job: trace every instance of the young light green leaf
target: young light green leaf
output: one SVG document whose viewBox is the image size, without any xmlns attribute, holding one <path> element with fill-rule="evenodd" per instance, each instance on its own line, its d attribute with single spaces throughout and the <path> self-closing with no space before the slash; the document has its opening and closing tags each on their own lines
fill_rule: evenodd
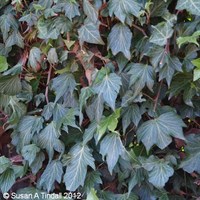
<svg viewBox="0 0 200 200">
<path fill-rule="evenodd" d="M 5 171 L 6 171 L 9 166 L 10 168 L 11 163 L 9 159 L 4 156 L 1 156 L 0 159 L 0 174 L 1 174 Z"/>
<path fill-rule="evenodd" d="M 119 23 L 113 26 L 111 31 L 108 37 L 108 46 L 112 51 L 113 55 L 115 55 L 120 52 L 122 52 L 126 58 L 130 60 L 131 56 L 130 51 L 132 37 L 132 33 L 128 27 L 128 26 Z"/>
<path fill-rule="evenodd" d="M 107 73 L 103 75 L 102 80 L 95 83 L 94 84 L 92 88 L 97 95 L 98 93 L 98 97 L 99 96 L 103 95 L 102 96 L 105 102 L 114 110 L 115 110 L 115 102 L 120 89 L 121 84 L 121 78 L 117 75 L 114 73 L 107 74 Z M 103 69 L 98 72 L 99 75 L 105 70 Z"/>
<path fill-rule="evenodd" d="M 191 36 L 179 37 L 177 39 L 177 43 L 180 49 L 181 45 L 189 43 L 197 44 L 195 45 L 199 46 L 199 45 L 198 41 L 197 41 L 200 35 L 200 31 L 198 31 L 194 32 Z"/>
<path fill-rule="evenodd" d="M 87 199 L 85 200 L 99 200 L 99 199 L 96 194 L 97 193 L 94 188 L 92 188 L 87 196 Z"/>
<path fill-rule="evenodd" d="M 200 58 L 199 58 L 192 60 L 192 64 L 198 68 L 200 69 Z"/>
<path fill-rule="evenodd" d="M 4 173 L 0 175 L 0 188 L 2 193 L 4 193 L 8 192 L 8 191 L 12 186 L 15 182 L 15 174 L 13 169 L 9 168 L 7 170 L 3 172 Z"/>
<path fill-rule="evenodd" d="M 95 169 L 94 160 L 89 148 L 85 145 L 77 144 L 71 148 L 70 153 L 71 157 L 69 165 L 68 165 L 64 176 L 64 180 L 66 187 L 67 190 L 71 191 L 75 191 L 80 185 L 83 187 L 87 172 L 87 167 L 88 165 L 94 169 Z"/>
<path fill-rule="evenodd" d="M 168 161 L 163 160 L 165 159 L 160 159 L 154 156 L 150 156 L 150 157 L 142 163 L 143 167 L 147 170 L 149 174 L 149 179 L 148 177 L 149 182 L 153 184 L 155 187 L 160 188 L 164 187 L 166 182 L 170 179 L 168 178 L 171 177 L 174 173 L 174 169 L 168 163 Z"/>
<path fill-rule="evenodd" d="M 195 68 L 197 69 L 194 69 L 193 74 L 193 81 L 196 81 L 200 79 L 200 69 L 199 68 Z"/>
<path fill-rule="evenodd" d="M 109 3 L 109 15 L 112 16 L 113 16 L 113 14 L 123 23 L 124 23 L 126 18 L 131 14 L 137 17 L 139 16 L 139 12 L 141 8 L 141 5 L 137 2 L 139 1 L 133 0 L 119 0 L 121 1 L 115 0 L 110 0 Z"/>
<path fill-rule="evenodd" d="M 111 174 L 119 158 L 124 152 L 124 147 L 120 138 L 118 134 L 114 132 L 115 133 L 110 133 L 104 137 L 100 144 L 100 152 L 102 155 L 104 160 L 105 155 L 106 157 L 106 161 L 108 165 L 108 169 L 110 173 Z"/>
<path fill-rule="evenodd" d="M 112 132 L 114 132 L 116 128 L 118 123 L 118 119 L 120 116 L 120 110 L 122 109 L 116 109 L 114 113 L 107 117 L 103 118 L 100 122 L 98 126 L 97 131 L 98 136 L 97 137 L 97 141 L 99 141 L 105 133 L 107 129 L 108 130 Z"/>
<path fill-rule="evenodd" d="M 73 75 L 71 74 L 65 73 L 63 74 L 62 74 L 58 76 L 52 80 L 52 87 L 51 85 L 52 90 L 54 90 L 56 94 L 55 102 L 56 102 L 67 93 L 70 92 L 72 94 L 75 89 L 76 85 L 76 83 Z"/>
<path fill-rule="evenodd" d="M 32 48 L 31 48 L 29 56 L 28 64 L 34 69 L 36 70 L 36 69 L 38 62 L 42 61 L 41 60 L 41 50 L 39 48 L 35 47 L 34 47 Z"/>
<path fill-rule="evenodd" d="M 8 65 L 6 57 L 0 55 L 0 72 L 3 72 L 7 70 L 8 69 Z"/>
<path fill-rule="evenodd" d="M 9 75 L 5 76 L 1 76 L 0 74 L 0 93 L 7 95 L 11 95 L 12 96 L 17 94 L 20 93 L 20 92 L 22 88 L 21 82 L 18 76 L 19 75 L 11 76 Z"/>
<path fill-rule="evenodd" d="M 178 0 L 176 7 L 176 9 L 180 10 L 184 10 L 185 9 L 191 13 L 191 14 L 200 16 L 200 1 L 198 0 Z"/>
<path fill-rule="evenodd" d="M 137 136 L 139 141 L 142 141 L 145 146 L 147 151 L 149 151 L 151 147 L 155 144 L 161 149 L 163 149 L 169 145 L 172 141 L 171 135 L 172 136 L 181 139 L 185 140 L 183 133 L 182 127 L 185 127 L 185 125 L 179 116 L 173 112 L 167 112 L 152 120 L 149 120 L 145 122 L 138 128 L 137 132 Z"/>
<path fill-rule="evenodd" d="M 171 26 L 166 22 L 162 22 L 156 25 L 157 26 L 152 26 L 153 30 L 152 34 L 150 38 L 150 42 L 151 42 L 160 46 L 163 46 L 167 44 L 167 40 L 172 36 L 173 32 L 173 30 Z"/>
<path fill-rule="evenodd" d="M 63 167 L 61 161 L 57 160 L 53 160 L 54 161 L 50 161 L 52 162 L 48 164 L 41 177 L 40 178 L 39 183 L 38 183 L 40 187 L 42 187 L 48 192 L 52 191 L 55 187 L 54 188 L 55 181 L 59 183 L 61 183 L 63 172 Z"/>
<path fill-rule="evenodd" d="M 64 153 L 64 148 L 65 150 L 64 144 L 58 139 L 60 136 L 60 129 L 59 131 L 56 127 L 55 121 L 54 123 L 53 121 L 45 127 L 40 133 L 38 136 L 38 144 L 41 148 L 45 148 L 48 154 L 49 158 L 49 163 L 52 159 L 54 154 L 54 150 L 62 154 Z"/>
<path fill-rule="evenodd" d="M 35 159 L 37 154 L 40 150 L 39 146 L 38 148 L 36 144 L 29 144 L 31 145 L 27 145 L 22 148 L 22 152 L 21 152 L 23 157 L 25 157 L 23 158 L 29 162 L 29 165 L 31 165 Z"/>
<path fill-rule="evenodd" d="M 100 35 L 99 29 L 99 25 L 98 23 L 94 23 L 94 22 L 87 19 L 86 19 L 84 23 L 78 31 L 80 43 L 81 45 L 85 42 L 86 42 L 94 44 L 99 44 L 103 45 L 104 43 Z"/>
</svg>

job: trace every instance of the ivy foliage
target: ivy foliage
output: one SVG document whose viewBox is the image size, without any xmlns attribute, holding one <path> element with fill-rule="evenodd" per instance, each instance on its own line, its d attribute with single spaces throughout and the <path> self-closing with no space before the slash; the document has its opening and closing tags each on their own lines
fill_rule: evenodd
<svg viewBox="0 0 200 200">
<path fill-rule="evenodd" d="M 199 44 L 200 28 L 200 0 L 86 0 L 81 1 L 75 0 L 7 0 L 0 3 L 0 110 L 1 126 L 0 137 L 6 136 L 10 137 L 6 147 L 0 142 L 1 155 L 0 160 L 0 189 L 1 193 L 8 192 L 11 188 L 19 194 L 42 192 L 50 193 L 70 191 L 82 194 L 81 199 L 92 200 L 115 200 L 191 199 L 200 197 L 199 183 L 200 177 L 200 60 Z M 25 185 L 17 184 L 26 179 Z"/>
</svg>

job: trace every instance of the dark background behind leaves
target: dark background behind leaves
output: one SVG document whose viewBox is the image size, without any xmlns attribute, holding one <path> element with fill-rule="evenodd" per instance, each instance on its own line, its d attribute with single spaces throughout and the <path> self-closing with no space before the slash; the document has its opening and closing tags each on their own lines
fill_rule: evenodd
<svg viewBox="0 0 200 200">
<path fill-rule="evenodd" d="M 200 161 L 200 98 L 200 68 L 199 47 L 200 25 L 200 0 L 91 0 L 41 0 L 37 1 L 23 0 L 7 0 L 0 3 L 0 151 L 0 192 L 34 193 L 40 191 L 62 193 L 69 191 L 82 193 L 82 199 L 93 200 L 104 200 L 115 199 L 119 200 L 182 199 L 198 199 L 200 195 L 199 185 Z"/>
</svg>

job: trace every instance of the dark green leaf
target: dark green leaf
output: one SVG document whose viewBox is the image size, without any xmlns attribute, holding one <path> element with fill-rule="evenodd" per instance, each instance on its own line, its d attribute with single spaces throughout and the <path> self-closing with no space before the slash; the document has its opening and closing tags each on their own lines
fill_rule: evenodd
<svg viewBox="0 0 200 200">
<path fill-rule="evenodd" d="M 111 31 L 108 37 L 108 45 L 111 50 L 112 50 L 113 55 L 115 55 L 120 52 L 122 52 L 126 58 L 130 60 L 131 56 L 130 51 L 132 36 L 132 34 L 130 30 L 127 25 L 121 24 L 115 24 L 117 25 L 113 26 Z"/>
<path fill-rule="evenodd" d="M 45 148 L 47 152 L 49 157 L 49 161 L 51 161 L 53 157 L 54 153 L 54 150 L 62 154 L 64 153 L 64 148 L 65 150 L 64 144 L 58 139 L 60 136 L 60 132 L 56 127 L 56 125 L 53 121 L 45 127 L 40 133 L 38 136 L 38 143 L 41 148 Z"/>
<path fill-rule="evenodd" d="M 36 68 L 38 64 L 41 60 L 41 50 L 39 48 L 35 47 L 34 47 L 30 50 L 29 59 L 29 64 L 35 71 L 36 69 Z"/>
<path fill-rule="evenodd" d="M 185 127 L 185 125 L 181 119 L 180 120 L 179 116 L 172 112 L 167 112 L 152 120 L 149 120 L 145 122 L 138 128 L 137 133 L 137 134 L 139 141 L 142 141 L 148 152 L 155 143 L 160 149 L 163 149 L 169 145 L 172 141 L 171 135 L 172 136 L 181 139 L 185 140 L 183 133 L 182 127 Z"/>
<path fill-rule="evenodd" d="M 0 76 L 0 93 L 7 95 L 15 95 L 19 93 L 21 91 L 22 87 L 20 79 L 19 79 L 18 75 L 13 76 L 9 76 L 9 75 L 7 76 Z"/>
<path fill-rule="evenodd" d="M 120 0 L 122 1 L 114 0 L 110 0 L 109 3 L 109 12 L 110 16 L 113 16 L 113 14 L 118 18 L 119 18 L 122 23 L 124 23 L 126 18 L 131 14 L 137 17 L 139 16 L 139 12 L 141 8 L 141 5 L 137 2 L 139 1 L 133 0 Z"/>
<path fill-rule="evenodd" d="M 115 110 L 115 102 L 120 89 L 121 83 L 121 78 L 117 75 L 114 73 L 107 74 L 107 72 L 103 75 L 104 72 L 102 71 L 106 71 L 103 69 L 99 71 L 99 76 L 101 76 L 101 74 L 104 76 L 101 81 L 98 82 L 93 85 L 93 89 L 96 94 L 99 96 L 103 95 L 102 96 L 105 102 L 114 110 Z"/>
<path fill-rule="evenodd" d="M 39 185 L 49 192 L 53 190 L 55 187 L 54 188 L 55 181 L 59 183 L 61 183 L 63 172 L 63 168 L 62 163 L 58 160 L 54 160 L 50 163 L 48 164 L 45 170 L 40 178 L 39 183 Z"/>
<path fill-rule="evenodd" d="M 151 42 L 160 46 L 163 46 L 167 44 L 167 40 L 172 36 L 173 32 L 173 30 L 169 24 L 165 22 L 162 22 L 156 25 L 157 26 L 152 26 L 153 30 L 150 40 L 150 42 Z"/>
<path fill-rule="evenodd" d="M 9 159 L 4 156 L 1 156 L 0 159 L 0 174 L 1 174 L 5 171 L 6 171 L 9 166 L 10 168 L 11 163 Z"/>
<path fill-rule="evenodd" d="M 101 142 L 100 145 L 100 153 L 102 154 L 103 158 L 106 156 L 106 161 L 108 165 L 108 168 L 111 175 L 112 173 L 114 168 L 119 158 L 119 156 L 122 156 L 125 150 L 125 149 L 119 136 L 118 133 L 114 132 L 115 133 L 110 133 L 107 135 L 105 137 Z"/>
<path fill-rule="evenodd" d="M 151 182 L 155 187 L 160 188 L 164 187 L 166 182 L 168 181 L 169 177 L 173 176 L 174 170 L 168 163 L 168 161 L 166 161 L 163 159 L 158 159 L 158 158 L 154 156 L 150 156 L 148 159 L 143 162 L 143 167 L 147 170 L 149 174 L 149 179 L 148 177 L 149 182 Z"/>
<path fill-rule="evenodd" d="M 65 173 L 64 180 L 66 187 L 67 190 L 71 191 L 75 191 L 80 185 L 83 187 L 87 172 L 87 167 L 88 165 L 94 169 L 95 169 L 94 160 L 91 153 L 90 154 L 90 149 L 85 145 L 77 144 L 71 148 L 70 153 L 71 157 L 69 165 L 68 165 Z"/>
<path fill-rule="evenodd" d="M 56 97 L 55 102 L 56 102 L 68 92 L 70 92 L 72 94 L 76 87 L 76 83 L 73 75 L 71 74 L 65 73 L 63 74 L 62 74 L 52 80 L 52 84 L 51 88 L 55 91 L 56 95 Z"/>
<path fill-rule="evenodd" d="M 8 168 L 7 170 L 2 173 L 4 174 L 1 174 L 0 179 L 0 188 L 2 193 L 4 193 L 8 192 L 8 191 L 12 186 L 15 182 L 15 174 L 13 169 Z"/>
<path fill-rule="evenodd" d="M 94 23 L 94 22 L 87 19 L 86 19 L 84 23 L 78 31 L 80 43 L 83 44 L 85 42 L 91 43 L 94 44 L 99 44 L 103 45 L 104 43 L 100 35 L 99 28 L 99 27 L 98 23 Z"/>
<path fill-rule="evenodd" d="M 130 66 L 130 71 L 127 73 L 131 75 L 130 80 L 130 86 L 132 86 L 133 85 L 135 90 L 134 95 L 134 96 L 138 95 L 143 88 L 144 88 L 146 84 L 148 88 L 152 91 L 153 86 L 154 84 L 154 80 L 155 74 L 152 66 L 148 65 L 146 65 L 139 63 L 132 63 L 128 66 Z"/>
<path fill-rule="evenodd" d="M 191 13 L 192 14 L 200 16 L 200 2 L 197 0 L 178 0 L 177 4 L 176 9 L 180 10 L 184 10 L 185 9 Z"/>
<path fill-rule="evenodd" d="M 200 143 L 200 139 L 199 135 L 192 134 L 186 137 L 186 139 L 187 145 L 185 149 L 185 150 L 189 155 L 181 162 L 180 167 L 180 168 L 184 168 L 182 169 L 186 171 L 186 172 L 191 173 L 195 171 L 198 171 L 196 172 L 200 173 L 200 167 L 199 169 L 200 159 Z"/>
</svg>

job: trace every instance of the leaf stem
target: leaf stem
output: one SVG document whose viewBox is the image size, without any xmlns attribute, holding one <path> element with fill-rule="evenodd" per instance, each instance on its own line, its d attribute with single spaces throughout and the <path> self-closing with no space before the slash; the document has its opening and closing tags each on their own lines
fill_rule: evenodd
<svg viewBox="0 0 200 200">
<path fill-rule="evenodd" d="M 144 30 L 140 27 L 135 24 L 132 24 L 133 28 L 134 27 L 141 32 L 142 32 L 145 37 L 148 37 Z"/>
<path fill-rule="evenodd" d="M 51 76 L 51 74 L 53 66 L 54 65 L 50 64 L 50 69 L 49 67 L 48 74 L 47 81 L 45 93 L 46 102 L 49 103 L 48 95 L 49 89 L 49 84 Z"/>
<path fill-rule="evenodd" d="M 157 107 L 158 101 L 160 94 L 163 82 L 163 80 L 161 80 L 158 91 L 156 97 L 154 101 L 154 106 L 153 111 L 155 112 Z"/>
</svg>

